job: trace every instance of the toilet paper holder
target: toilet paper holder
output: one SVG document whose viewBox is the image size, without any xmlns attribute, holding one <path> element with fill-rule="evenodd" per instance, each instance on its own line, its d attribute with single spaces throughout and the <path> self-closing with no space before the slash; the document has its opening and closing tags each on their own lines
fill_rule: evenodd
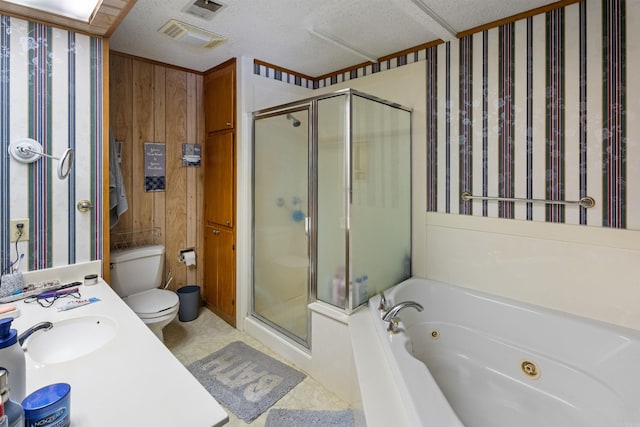
<svg viewBox="0 0 640 427">
<path fill-rule="evenodd" d="M 179 262 L 186 262 L 185 259 L 185 254 L 192 252 L 193 252 L 195 256 L 195 248 L 191 247 L 193 248 L 188 248 L 179 250 L 179 254 L 178 258 Z"/>
</svg>

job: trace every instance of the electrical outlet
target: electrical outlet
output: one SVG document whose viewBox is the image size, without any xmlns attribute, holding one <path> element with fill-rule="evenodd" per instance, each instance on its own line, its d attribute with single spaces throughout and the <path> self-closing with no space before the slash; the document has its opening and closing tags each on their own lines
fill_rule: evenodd
<svg viewBox="0 0 640 427">
<path fill-rule="evenodd" d="M 19 235 L 21 241 L 29 241 L 29 219 L 27 218 L 22 219 L 15 219 L 10 221 L 11 235 L 10 234 L 11 240 L 9 241 L 13 242 L 17 241 Z M 21 230 L 18 227 L 19 223 L 23 225 Z M 20 231 L 22 232 L 22 236 L 20 236 Z"/>
</svg>

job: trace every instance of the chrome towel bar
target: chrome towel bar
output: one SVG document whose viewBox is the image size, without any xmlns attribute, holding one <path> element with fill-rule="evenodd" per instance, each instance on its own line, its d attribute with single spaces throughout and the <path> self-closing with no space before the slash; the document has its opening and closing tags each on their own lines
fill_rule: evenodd
<svg viewBox="0 0 640 427">
<path fill-rule="evenodd" d="M 596 204 L 595 199 L 589 196 L 581 197 L 578 201 L 562 200 L 552 200 L 538 199 L 516 198 L 498 197 L 486 196 L 481 196 L 473 195 L 469 192 L 463 192 L 461 195 L 461 200 L 466 202 L 474 199 L 481 200 L 488 200 L 510 202 L 542 203 L 556 205 L 578 205 L 584 208 L 593 208 Z"/>
</svg>

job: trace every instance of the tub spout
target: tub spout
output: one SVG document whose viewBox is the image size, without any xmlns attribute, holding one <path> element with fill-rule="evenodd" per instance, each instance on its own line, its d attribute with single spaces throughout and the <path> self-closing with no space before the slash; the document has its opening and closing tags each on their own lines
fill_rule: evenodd
<svg viewBox="0 0 640 427">
<path fill-rule="evenodd" d="M 52 323 L 48 321 L 44 321 L 36 324 L 28 329 L 26 331 L 19 335 L 18 340 L 19 344 L 22 346 L 25 340 L 31 335 L 35 332 L 42 329 L 47 330 L 51 329 L 54 325 Z"/>
<path fill-rule="evenodd" d="M 387 330 L 390 333 L 397 333 L 398 331 L 397 325 L 398 321 L 397 317 L 400 311 L 408 307 L 412 307 L 416 309 L 420 312 L 423 311 L 422 305 L 416 302 L 412 301 L 405 301 L 397 304 L 387 311 L 382 318 L 383 321 L 389 322 Z"/>
<path fill-rule="evenodd" d="M 385 315 L 383 316 L 383 320 L 388 322 L 395 318 L 400 311 L 408 307 L 412 307 L 417 309 L 420 313 L 424 308 L 419 303 L 412 301 L 404 301 L 406 302 L 401 302 L 397 304 L 387 311 Z"/>
</svg>

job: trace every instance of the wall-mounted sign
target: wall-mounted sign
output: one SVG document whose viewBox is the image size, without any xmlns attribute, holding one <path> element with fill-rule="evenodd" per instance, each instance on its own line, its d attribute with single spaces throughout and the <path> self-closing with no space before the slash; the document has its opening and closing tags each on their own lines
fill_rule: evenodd
<svg viewBox="0 0 640 427">
<path fill-rule="evenodd" d="M 201 156 L 201 149 L 200 144 L 182 144 L 182 152 L 183 156 L 182 161 L 182 167 L 196 167 L 200 166 Z"/>
<path fill-rule="evenodd" d="M 144 145 L 145 179 L 145 192 L 160 191 L 166 191 L 166 186 L 165 145 L 166 144 L 145 142 Z"/>
</svg>

